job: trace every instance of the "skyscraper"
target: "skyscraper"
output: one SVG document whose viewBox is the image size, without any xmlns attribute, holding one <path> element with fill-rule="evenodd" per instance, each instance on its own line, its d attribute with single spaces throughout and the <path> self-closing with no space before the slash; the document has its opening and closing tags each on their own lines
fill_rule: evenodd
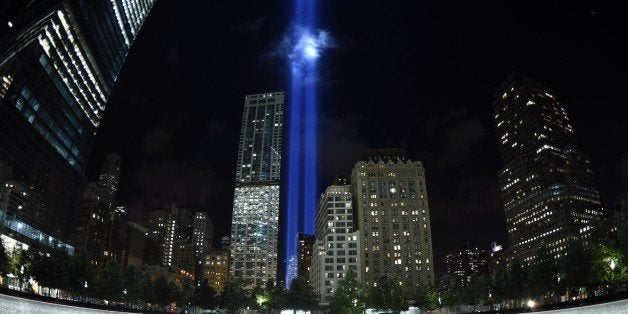
<svg viewBox="0 0 628 314">
<path fill-rule="evenodd" d="M 109 208 L 113 208 L 115 204 L 120 175 L 120 169 L 121 157 L 114 153 L 110 153 L 112 154 L 108 154 L 101 170 L 98 180 L 98 184 L 101 189 L 101 199 L 104 204 Z"/>
<path fill-rule="evenodd" d="M 360 270 L 360 237 L 353 225 L 354 220 L 353 213 L 351 185 L 330 185 L 320 197 L 317 205 L 316 226 L 316 234 L 313 246 L 313 252 L 309 276 L 310 283 L 318 296 L 320 304 L 329 304 L 339 283 L 343 279 L 346 272 L 351 268 L 361 277 Z"/>
<path fill-rule="evenodd" d="M 197 262 L 195 252 L 196 246 L 194 240 L 194 216 L 190 211 L 173 204 L 165 204 L 162 210 L 154 211 L 148 214 L 146 226 L 149 231 L 148 239 L 158 243 L 160 252 L 160 264 L 173 270 L 179 270 L 184 271 L 188 276 L 195 272 Z"/>
<path fill-rule="evenodd" d="M 231 263 L 230 272 L 233 277 L 243 280 L 248 289 L 258 285 L 264 286 L 269 280 L 275 280 L 277 272 L 277 255 L 280 181 L 284 103 L 284 92 L 246 95 L 242 121 L 237 165 L 231 235 Z"/>
<path fill-rule="evenodd" d="M 357 221 L 361 243 L 361 270 L 362 280 L 367 287 L 375 286 L 380 277 L 385 276 L 400 284 L 407 299 L 414 295 L 419 284 L 434 284 L 434 274 L 430 218 L 425 177 L 425 170 L 421 161 L 414 161 L 407 157 L 403 150 L 389 149 L 365 151 L 363 161 L 356 162 L 352 174 L 352 187 L 355 198 Z"/>
<path fill-rule="evenodd" d="M 533 262 L 537 250 L 545 245 L 557 258 L 570 240 L 585 239 L 597 221 L 603 219 L 603 210 L 594 181 L 594 177 L 589 160 L 576 146 L 573 127 L 563 104 L 558 101 L 551 90 L 523 75 L 514 73 L 500 87 L 493 103 L 495 128 L 503 165 L 499 172 L 499 179 L 508 232 L 509 248 L 514 256 L 527 263 Z"/>
<path fill-rule="evenodd" d="M 446 255 L 446 261 L 447 275 L 457 280 L 461 287 L 467 286 L 471 281 L 482 275 L 488 274 L 490 268 L 489 261 L 489 253 L 485 250 L 471 246 L 467 242 L 465 246 Z"/>
<path fill-rule="evenodd" d="M 111 91 L 128 51 L 155 0 L 91 0 L 25 1 L 9 0 L 0 19 L 5 23 L 9 19 L 11 27 L 2 31 L 0 45 L 0 159 L 11 167 L 13 174 L 12 180 L 21 184 L 26 188 L 29 200 L 18 210 L 3 207 L 2 233 L 18 240 L 41 246 L 65 246 L 75 229 L 78 203 L 85 180 L 83 176 L 93 138 L 99 125 Z"/>
<path fill-rule="evenodd" d="M 197 282 L 199 284 L 203 275 L 203 270 L 205 261 L 205 257 L 213 246 L 213 224 L 205 212 L 194 212 L 193 231 L 194 253 L 196 263 L 194 271 Z"/>
</svg>

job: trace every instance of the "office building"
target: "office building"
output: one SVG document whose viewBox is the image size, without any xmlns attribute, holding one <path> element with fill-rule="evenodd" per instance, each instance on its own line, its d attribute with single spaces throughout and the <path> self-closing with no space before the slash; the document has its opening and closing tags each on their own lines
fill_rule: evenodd
<svg viewBox="0 0 628 314">
<path fill-rule="evenodd" d="M 154 0 L 88 0 L 28 1 L 8 0 L 3 3 L 1 23 L 11 26 L 0 30 L 0 125 L 0 159 L 12 168 L 11 181 L 18 182 L 28 190 L 27 204 L 17 211 L 13 208 L 0 208 L 3 212 L 2 233 L 12 238 L 46 249 L 53 247 L 63 247 L 72 252 L 69 243 L 76 228 L 81 192 L 85 183 L 84 172 L 92 143 L 115 81 L 129 50 L 153 4 Z"/>
<path fill-rule="evenodd" d="M 209 286 L 216 292 L 222 292 L 227 281 L 229 276 L 229 252 L 222 250 L 218 250 L 214 251 L 210 251 L 205 257 L 204 270 L 204 277 L 208 282 Z"/>
<path fill-rule="evenodd" d="M 101 201 L 109 208 L 114 208 L 116 202 L 116 198 L 120 175 L 120 170 L 121 158 L 117 154 L 113 153 L 112 154 L 108 154 L 101 170 L 98 180 L 98 184 L 101 190 Z"/>
<path fill-rule="evenodd" d="M 318 202 L 315 228 L 316 232 L 313 247 L 313 252 L 309 276 L 310 282 L 315 292 L 320 298 L 319 303 L 324 304 L 329 304 L 339 283 L 344 277 L 348 269 L 352 268 L 361 279 L 360 246 L 360 234 L 354 229 L 354 225 L 351 185 L 333 185 L 328 187 L 320 197 Z"/>
<path fill-rule="evenodd" d="M 312 261 L 313 247 L 315 239 L 315 235 L 310 235 L 299 233 L 297 241 L 298 243 L 298 251 L 297 274 L 298 276 L 302 276 L 309 279 L 309 273 Z"/>
<path fill-rule="evenodd" d="M 489 259 L 489 253 L 485 250 L 481 249 L 476 246 L 470 246 L 467 242 L 463 247 L 446 255 L 446 265 L 447 275 L 456 280 L 461 287 L 465 287 L 478 277 L 488 274 L 490 270 Z"/>
<path fill-rule="evenodd" d="M 603 219 L 603 212 L 590 161 L 577 147 L 573 126 L 565 107 L 550 89 L 521 74 L 513 73 L 500 87 L 493 102 L 494 116 L 494 126 L 503 163 L 499 173 L 499 179 L 507 226 L 510 254 L 528 264 L 533 263 L 536 251 L 545 246 L 555 257 L 559 257 L 569 242 L 584 240 L 596 224 Z"/>
<path fill-rule="evenodd" d="M 400 284 L 406 298 L 412 298 L 420 284 L 434 284 L 434 273 L 430 219 L 424 167 L 421 161 L 415 161 L 407 157 L 403 150 L 390 149 L 366 151 L 362 160 L 355 164 L 352 174 L 352 185 L 357 216 L 355 220 L 359 230 L 361 245 L 361 277 L 366 287 L 376 286 L 379 278 L 385 276 Z"/>
<path fill-rule="evenodd" d="M 246 95 L 242 121 L 236 173 L 236 182 L 230 243 L 231 247 L 231 259 L 230 272 L 232 277 L 243 280 L 246 288 L 251 289 L 257 285 L 264 286 L 271 280 L 276 280 L 277 270 L 277 257 L 280 181 L 284 103 L 284 92 Z"/>
<path fill-rule="evenodd" d="M 203 271 L 205 259 L 205 255 L 209 252 L 213 245 L 213 225 L 206 212 L 194 212 L 193 231 L 194 252 L 195 262 L 194 274 L 198 285 L 203 276 Z"/>
<path fill-rule="evenodd" d="M 181 208 L 173 204 L 165 204 L 162 210 L 156 211 L 149 213 L 146 225 L 148 230 L 148 240 L 158 243 L 160 252 L 160 262 L 161 266 L 168 267 L 173 270 L 181 271 L 187 276 L 194 277 L 197 262 L 195 252 L 196 246 L 194 241 L 193 230 L 194 216 L 189 210 Z"/>
</svg>

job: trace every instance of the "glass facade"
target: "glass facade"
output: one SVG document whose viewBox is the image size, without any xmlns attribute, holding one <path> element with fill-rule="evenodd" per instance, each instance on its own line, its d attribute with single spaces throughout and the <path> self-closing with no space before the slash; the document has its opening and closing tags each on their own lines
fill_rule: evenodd
<svg viewBox="0 0 628 314">
<path fill-rule="evenodd" d="M 604 217 L 590 162 L 584 154 L 576 148 L 574 130 L 564 105 L 557 100 L 552 91 L 527 77 L 515 73 L 506 80 L 499 90 L 493 103 L 495 128 L 503 165 L 499 172 L 500 188 L 506 216 L 510 249 L 514 256 L 526 263 L 534 262 L 536 251 L 544 245 L 554 256 L 559 257 L 569 241 L 583 239 L 589 234 L 596 222 Z"/>
<path fill-rule="evenodd" d="M 14 218 L 46 235 L 61 241 L 68 241 L 76 229 L 80 197 L 85 181 L 83 174 L 93 140 L 114 83 L 130 47 L 153 4 L 154 0 L 90 0 L 64 1 L 18 1 L 7 7 L 17 12 L 2 12 L 19 18 L 12 20 L 13 26 L 3 33 L 0 43 L 0 161 L 10 168 L 11 177 L 2 178 L 24 185 L 31 195 L 22 209 L 0 208 L 7 221 Z M 17 231 L 4 224 L 2 232 L 15 236 Z M 116 14 L 116 7 L 124 8 Z"/>
<path fill-rule="evenodd" d="M 284 92 L 246 95 L 243 113 L 237 164 L 231 234 L 231 252 L 230 275 L 243 280 L 247 288 L 251 289 L 257 285 L 263 286 L 268 282 L 276 279 L 277 269 L 278 231 L 281 161 L 282 155 L 284 99 Z"/>
</svg>

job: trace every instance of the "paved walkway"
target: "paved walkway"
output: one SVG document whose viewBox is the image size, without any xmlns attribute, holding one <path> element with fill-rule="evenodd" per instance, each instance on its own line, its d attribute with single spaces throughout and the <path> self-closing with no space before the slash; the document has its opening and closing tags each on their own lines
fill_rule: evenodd
<svg viewBox="0 0 628 314">
<path fill-rule="evenodd" d="M 536 312 L 538 313 L 567 314 L 603 314 L 628 313 L 628 300 L 621 300 L 612 302 L 594 305 L 573 308 L 555 310 L 543 311 Z"/>
<path fill-rule="evenodd" d="M 65 305 L 43 302 L 6 295 L 0 294 L 0 314 L 28 313 L 29 314 L 57 314 L 55 313 L 71 314 L 88 313 L 86 314 L 103 313 L 115 313 L 119 314 L 121 312 L 94 309 Z"/>
</svg>

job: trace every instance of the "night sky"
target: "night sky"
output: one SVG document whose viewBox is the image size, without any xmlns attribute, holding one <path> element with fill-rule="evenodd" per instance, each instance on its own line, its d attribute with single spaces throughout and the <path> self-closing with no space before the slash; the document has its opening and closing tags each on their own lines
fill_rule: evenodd
<svg viewBox="0 0 628 314">
<path fill-rule="evenodd" d="M 437 273 L 443 273 L 442 263 L 445 253 L 467 242 L 488 248 L 491 241 L 506 243 L 505 219 L 498 188 L 497 173 L 501 163 L 491 122 L 493 98 L 499 84 L 515 69 L 552 88 L 572 119 L 580 148 L 586 152 L 594 165 L 603 202 L 611 206 L 628 197 L 628 163 L 626 110 L 628 33 L 620 6 L 603 2 L 546 1 L 541 4 L 462 1 L 456 4 L 444 1 L 327 1 L 319 1 L 318 25 L 334 37 L 334 48 L 325 52 L 319 60 L 320 192 L 337 175 L 346 176 L 365 148 L 402 147 L 415 159 L 422 160 L 426 169 Z M 132 218 L 143 222 L 146 212 L 160 209 L 163 202 L 172 202 L 195 211 L 207 210 L 213 219 L 217 237 L 229 234 L 238 143 L 244 95 L 255 93 L 289 90 L 288 66 L 279 53 L 283 35 L 290 27 L 292 8 L 291 2 L 176 1 L 159 0 L 154 7 L 129 54 L 112 95 L 92 150 L 87 177 L 94 180 L 108 152 L 117 152 L 122 158 L 122 175 L 118 202 L 129 207 Z"/>
</svg>

